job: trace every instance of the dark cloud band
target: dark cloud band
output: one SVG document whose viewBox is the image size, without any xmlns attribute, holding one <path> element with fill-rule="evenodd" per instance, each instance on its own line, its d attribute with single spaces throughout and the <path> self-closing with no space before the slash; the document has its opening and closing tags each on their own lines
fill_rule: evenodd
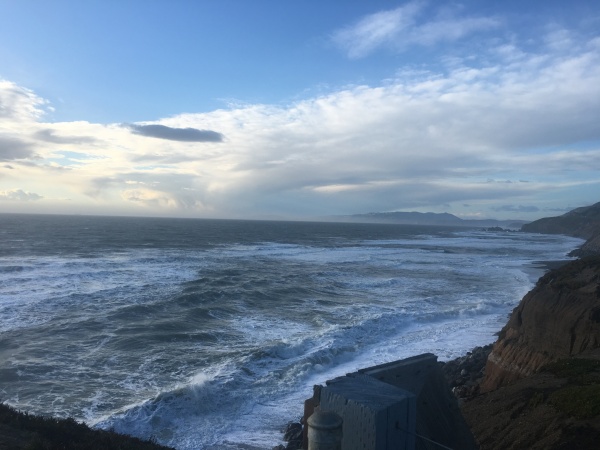
<svg viewBox="0 0 600 450">
<path fill-rule="evenodd" d="M 21 141 L 16 139 L 10 138 L 5 138 L 0 135 L 0 161 L 7 161 L 23 159 L 29 158 L 35 156 L 30 144 Z"/>
<path fill-rule="evenodd" d="M 96 142 L 95 138 L 84 136 L 60 136 L 56 135 L 54 131 L 50 129 L 44 129 L 39 131 L 34 134 L 34 138 L 47 142 L 57 144 L 74 144 L 78 145 L 85 144 L 91 144 Z"/>
<path fill-rule="evenodd" d="M 492 208 L 494 211 L 503 212 L 509 212 L 528 213 L 537 212 L 541 210 L 535 206 L 513 205 L 503 205 L 498 207 Z"/>
<path fill-rule="evenodd" d="M 162 125 L 155 124 L 151 125 L 146 125 L 126 124 L 125 126 L 130 129 L 132 133 L 143 136 L 169 140 L 185 142 L 223 142 L 223 134 L 210 130 L 203 130 L 192 128 L 174 128 Z"/>
</svg>

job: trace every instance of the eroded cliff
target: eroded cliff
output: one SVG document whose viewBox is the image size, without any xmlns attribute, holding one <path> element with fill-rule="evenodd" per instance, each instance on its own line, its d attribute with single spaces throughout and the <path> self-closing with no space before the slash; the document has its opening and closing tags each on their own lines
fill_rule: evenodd
<svg viewBox="0 0 600 450">
<path fill-rule="evenodd" d="M 480 389 L 485 392 L 532 374 L 550 362 L 582 353 L 600 346 L 600 256 L 591 256 L 571 263 L 549 272 L 540 279 L 533 290 L 526 295 L 512 313 L 508 322 L 500 333 L 487 362 L 484 379 Z"/>
</svg>

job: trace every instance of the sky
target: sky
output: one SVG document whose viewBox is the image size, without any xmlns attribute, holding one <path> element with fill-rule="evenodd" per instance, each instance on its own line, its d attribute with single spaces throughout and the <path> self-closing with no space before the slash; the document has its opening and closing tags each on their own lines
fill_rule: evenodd
<svg viewBox="0 0 600 450">
<path fill-rule="evenodd" d="M 261 219 L 310 219 L 328 216 L 395 211 L 447 212 L 466 219 L 486 218 L 536 220 L 600 201 L 600 3 L 596 0 L 461 1 L 324 0 L 102 0 L 70 1 L 0 0 L 0 212 Z"/>
</svg>

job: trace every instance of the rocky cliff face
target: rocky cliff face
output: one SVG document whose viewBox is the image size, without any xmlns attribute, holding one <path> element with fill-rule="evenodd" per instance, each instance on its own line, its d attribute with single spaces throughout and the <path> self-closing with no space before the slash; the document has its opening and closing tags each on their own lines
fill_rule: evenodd
<svg viewBox="0 0 600 450">
<path fill-rule="evenodd" d="M 486 364 L 485 376 L 480 389 L 485 392 L 532 374 L 551 361 L 575 355 L 600 346 L 600 255 L 572 262 L 548 273 L 539 280 L 535 288 L 526 295 L 512 313 L 507 324 L 500 333 Z"/>
</svg>

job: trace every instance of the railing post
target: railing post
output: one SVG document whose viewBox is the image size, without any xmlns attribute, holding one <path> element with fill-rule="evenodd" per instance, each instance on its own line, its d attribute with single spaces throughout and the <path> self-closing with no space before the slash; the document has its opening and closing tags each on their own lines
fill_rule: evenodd
<svg viewBox="0 0 600 450">
<path fill-rule="evenodd" d="M 317 410 L 307 419 L 308 427 L 308 450 L 341 450 L 342 430 L 342 418 L 334 412 L 330 411 L 321 411 Z"/>
</svg>

